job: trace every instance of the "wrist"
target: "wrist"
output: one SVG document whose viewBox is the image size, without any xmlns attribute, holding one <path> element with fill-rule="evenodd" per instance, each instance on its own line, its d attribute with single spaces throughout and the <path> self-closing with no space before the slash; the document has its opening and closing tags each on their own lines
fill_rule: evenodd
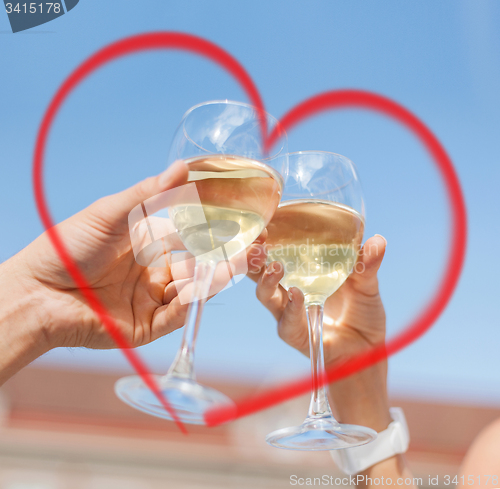
<svg viewBox="0 0 500 489">
<path fill-rule="evenodd" d="M 46 319 L 43 313 L 43 294 L 38 283 L 31 277 L 28 267 L 23 263 L 22 252 L 0 265 L 0 377 L 0 385 L 22 368 L 50 349 L 47 338 Z"/>
<path fill-rule="evenodd" d="M 344 423 L 353 424 L 370 427 L 378 432 L 384 431 L 388 427 L 392 420 L 389 410 L 389 404 L 387 392 L 387 359 L 330 385 L 330 394 L 337 419 Z"/>
<path fill-rule="evenodd" d="M 377 474 L 387 477 L 391 474 L 395 476 L 404 469 L 404 459 L 402 456 L 408 449 L 410 440 L 410 436 L 404 412 L 401 408 L 391 408 L 390 413 L 393 420 L 386 430 L 380 432 L 375 440 L 367 444 L 342 450 L 336 450 L 331 452 L 332 457 L 340 469 L 345 473 L 350 475 L 357 474 L 362 474 L 372 478 Z M 369 488 L 371 483 L 362 485 Z M 363 479 L 358 479 L 358 483 L 363 481 Z M 364 482 L 368 482 L 365 478 Z"/>
</svg>

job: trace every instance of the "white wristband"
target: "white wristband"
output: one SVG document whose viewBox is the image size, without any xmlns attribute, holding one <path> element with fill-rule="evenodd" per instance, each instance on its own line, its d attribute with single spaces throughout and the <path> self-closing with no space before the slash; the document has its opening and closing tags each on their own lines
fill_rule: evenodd
<svg viewBox="0 0 500 489">
<path fill-rule="evenodd" d="M 410 438 L 409 432 L 404 413 L 401 408 L 390 408 L 390 414 L 393 420 L 389 425 L 387 429 L 379 433 L 376 439 L 368 444 L 357 447 L 330 451 L 331 455 L 336 464 L 342 471 L 348 475 L 353 475 L 397 454 L 405 453 L 408 449 Z"/>
</svg>

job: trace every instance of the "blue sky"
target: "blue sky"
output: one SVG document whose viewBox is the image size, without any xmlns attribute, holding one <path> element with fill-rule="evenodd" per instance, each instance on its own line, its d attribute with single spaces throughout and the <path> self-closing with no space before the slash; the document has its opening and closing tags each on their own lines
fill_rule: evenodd
<svg viewBox="0 0 500 489">
<path fill-rule="evenodd" d="M 31 183 L 32 152 L 38 125 L 53 94 L 68 74 L 94 51 L 119 38 L 147 31 L 176 30 L 203 36 L 227 50 L 246 67 L 261 91 L 267 110 L 278 118 L 301 100 L 324 90 L 354 88 L 370 90 L 392 98 L 420 117 L 442 142 L 453 160 L 463 186 L 468 208 L 470 232 L 466 265 L 457 292 L 444 314 L 425 336 L 390 360 L 390 392 L 410 396 L 500 405 L 500 345 L 496 247 L 500 234 L 496 209 L 500 209 L 500 168 L 498 164 L 500 121 L 500 4 L 492 0 L 399 2 L 283 1 L 152 1 L 133 2 L 83 0 L 67 15 L 24 33 L 11 34 L 7 15 L 0 12 L 0 205 L 0 261 L 9 258 L 43 231 L 34 205 Z M 120 59 L 95 73 L 75 91 L 58 116 L 49 140 L 45 176 L 48 198 L 55 220 L 62 220 L 104 195 L 115 192 L 164 169 L 172 133 L 187 108 L 210 99 L 247 100 L 243 92 L 223 70 L 194 55 L 176 52 L 153 52 Z M 449 210 L 442 182 L 434 164 L 412 135 L 389 119 L 359 109 L 328 113 L 302 124 L 289 134 L 289 150 L 328 150 L 344 154 L 357 164 L 364 189 L 367 209 L 367 236 L 378 232 L 388 238 L 388 248 L 380 276 L 390 335 L 403 328 L 435 292 L 449 248 Z M 197 369 L 204 376 L 246 377 L 260 383 L 307 371 L 309 362 L 278 339 L 272 317 L 257 303 L 252 282 L 246 280 L 217 297 L 206 309 L 197 352 Z M 94 352 L 79 350 L 53 350 L 37 363 L 89 369 L 130 370 L 118 351 Z M 153 371 L 166 371 L 180 342 L 179 332 L 140 349 Z"/>
</svg>

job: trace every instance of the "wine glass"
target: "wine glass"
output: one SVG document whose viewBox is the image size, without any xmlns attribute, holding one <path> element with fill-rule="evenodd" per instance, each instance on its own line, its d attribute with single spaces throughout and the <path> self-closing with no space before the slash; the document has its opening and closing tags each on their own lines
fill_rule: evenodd
<svg viewBox="0 0 500 489">
<path fill-rule="evenodd" d="M 376 439 L 376 432 L 370 428 L 338 423 L 333 416 L 328 400 L 323 355 L 323 309 L 325 301 L 343 284 L 353 269 L 361 244 L 364 228 L 364 205 L 360 185 L 354 165 L 346 157 L 332 153 L 316 151 L 305 151 L 288 154 L 289 169 L 282 201 L 267 228 L 268 262 L 277 262 L 284 270 L 284 275 L 280 283 L 287 290 L 291 287 L 298 287 L 304 295 L 309 329 L 310 355 L 312 370 L 312 396 L 307 417 L 302 425 L 278 430 L 269 434 L 265 440 L 274 447 L 296 450 L 329 450 L 358 446 Z"/>
<path fill-rule="evenodd" d="M 181 192 L 184 196 L 169 204 L 168 214 L 182 243 L 195 260 L 194 277 L 182 342 L 176 357 L 167 374 L 155 378 L 160 391 L 181 422 L 193 424 L 204 424 L 204 412 L 218 404 L 231 405 L 229 398 L 212 388 L 197 383 L 194 370 L 194 350 L 204 304 L 209 294 L 213 293 L 210 288 L 217 266 L 245 254 L 245 250 L 262 232 L 278 206 L 287 169 L 287 137 L 282 131 L 278 149 L 269 156 L 263 149 L 262 117 L 269 127 L 277 126 L 277 120 L 247 104 L 225 100 L 206 102 L 191 108 L 184 116 L 174 136 L 168 158 L 169 164 L 182 159 L 189 168 L 188 184 L 180 189 L 189 188 L 194 191 Z M 133 407 L 146 413 L 171 420 L 172 416 L 138 375 L 119 379 L 114 388 L 119 398 Z"/>
</svg>

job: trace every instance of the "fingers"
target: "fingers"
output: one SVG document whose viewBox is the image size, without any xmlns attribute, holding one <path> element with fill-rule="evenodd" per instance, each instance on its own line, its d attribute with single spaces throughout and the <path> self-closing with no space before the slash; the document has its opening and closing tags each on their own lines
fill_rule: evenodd
<svg viewBox="0 0 500 489">
<path fill-rule="evenodd" d="M 308 356 L 308 350 L 309 340 L 306 315 L 304 301 L 304 297 L 301 291 L 295 287 L 291 287 L 286 294 L 288 300 L 278 325 L 278 333 L 281 339 L 294 348 Z"/>
<path fill-rule="evenodd" d="M 250 246 L 247 251 L 247 261 L 248 271 L 247 273 L 248 277 L 257 282 L 264 271 L 266 263 L 267 257 L 265 246 L 256 242 Z"/>
<path fill-rule="evenodd" d="M 288 301 L 288 297 L 286 292 L 279 284 L 284 274 L 283 268 L 276 262 L 272 262 L 265 270 L 262 274 L 258 282 L 256 293 L 258 299 L 273 315 L 278 321 L 282 314 L 283 309 Z"/>
<path fill-rule="evenodd" d="M 123 191 L 99 200 L 95 205 L 94 211 L 100 217 L 105 218 L 106 223 L 110 226 L 128 227 L 128 216 L 132 209 L 146 200 L 162 192 L 182 185 L 187 182 L 188 174 L 187 166 L 181 161 L 177 161 L 171 165 L 168 169 L 159 175 L 148 178 L 129 188 Z"/>
<path fill-rule="evenodd" d="M 124 211 L 128 213 L 132 208 L 150 198 L 160 193 L 183 184 L 187 182 L 188 173 L 187 166 L 181 161 L 177 161 L 161 174 L 153 177 L 148 178 L 129 188 L 115 195 L 117 205 L 120 203 Z"/>
<path fill-rule="evenodd" d="M 189 304 L 181 304 L 178 298 L 176 296 L 169 304 L 157 308 L 152 319 L 152 334 L 151 341 L 170 333 L 175 330 L 180 328 L 185 324 L 186 316 Z"/>
<path fill-rule="evenodd" d="M 375 235 L 367 240 L 362 248 L 356 265 L 354 271 L 349 279 L 355 287 L 356 291 L 366 295 L 375 295 L 379 293 L 377 274 L 383 259 L 385 253 L 387 241 L 382 235 Z"/>
<path fill-rule="evenodd" d="M 287 292 L 279 283 L 284 274 L 284 268 L 277 262 L 273 262 L 262 272 L 257 286 L 256 293 L 258 299 L 273 315 L 278 322 L 278 334 L 286 343 L 307 355 L 308 353 L 308 333 L 303 294 L 297 287 L 291 287 Z"/>
<path fill-rule="evenodd" d="M 164 251 L 167 253 L 173 250 L 186 250 L 185 246 L 178 234 L 173 221 L 171 218 L 161 217 L 153 215 L 147 217 L 147 229 L 143 231 L 147 232 L 149 236 L 154 236 L 157 240 L 160 235 L 163 245 Z"/>
<path fill-rule="evenodd" d="M 264 228 L 264 229 L 254 242 L 255 243 L 264 244 L 268 236 L 268 233 L 267 228 Z"/>
<path fill-rule="evenodd" d="M 268 234 L 267 227 L 262 232 L 247 250 L 247 276 L 255 282 L 258 282 L 265 268 L 267 257 L 267 253 L 265 244 Z"/>
</svg>

